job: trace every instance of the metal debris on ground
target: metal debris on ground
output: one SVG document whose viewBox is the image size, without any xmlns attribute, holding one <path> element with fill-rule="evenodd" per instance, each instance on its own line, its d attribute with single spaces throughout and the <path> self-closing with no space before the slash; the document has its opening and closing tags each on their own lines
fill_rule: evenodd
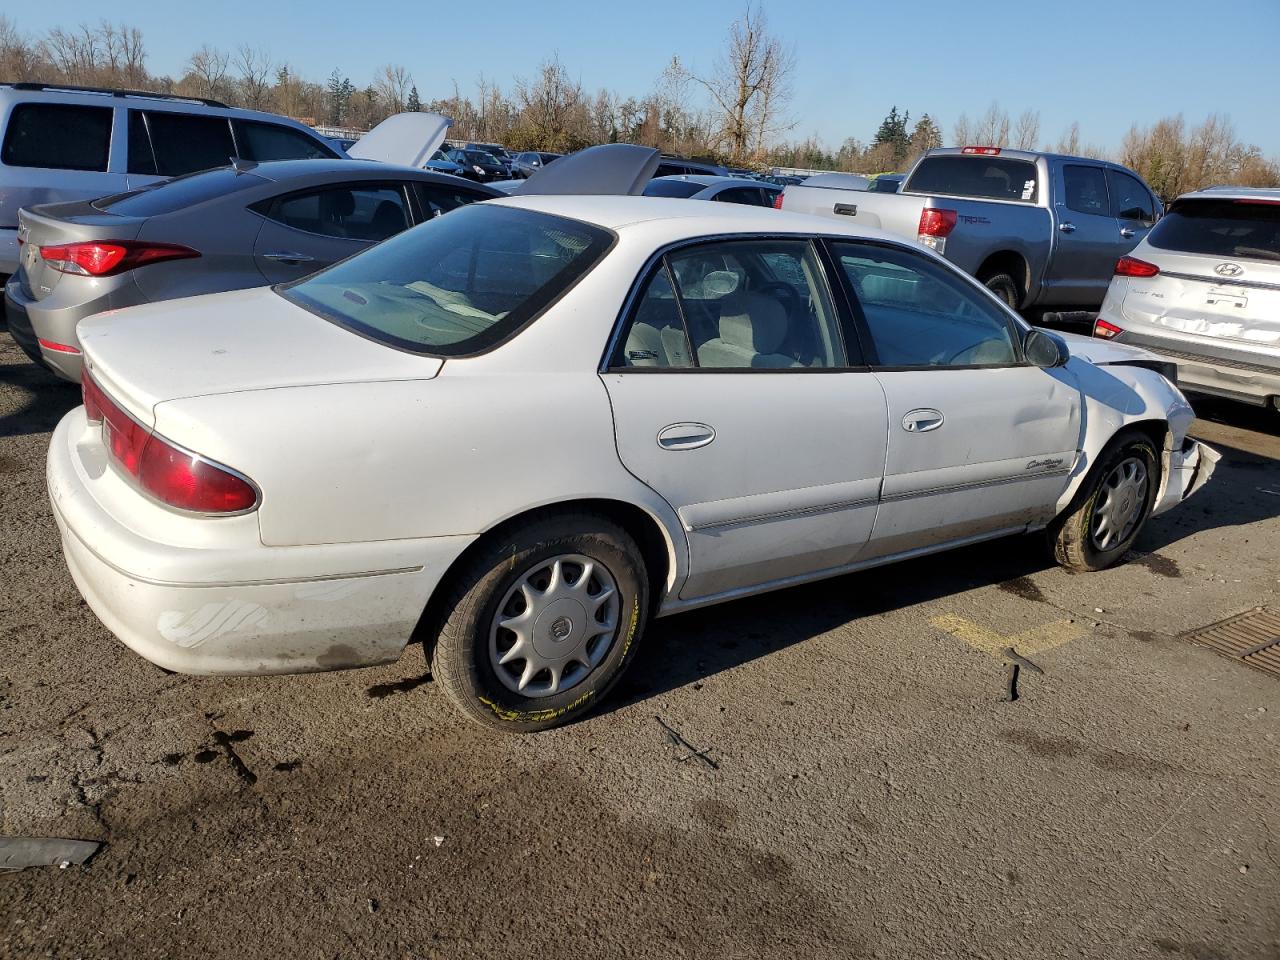
<svg viewBox="0 0 1280 960">
<path fill-rule="evenodd" d="M 0 871 L 14 871 L 37 866 L 57 866 L 64 868 L 85 863 L 103 846 L 100 841 L 93 841 L 57 838 L 13 837 L 0 837 Z"/>
<path fill-rule="evenodd" d="M 1237 661 L 1273 676 L 1280 677 L 1280 615 L 1266 608 L 1258 608 L 1183 635 L 1183 639 L 1208 648 L 1222 656 Z"/>
<path fill-rule="evenodd" d="M 1004 654 L 1007 659 L 1039 675 L 1044 675 L 1044 670 L 1039 666 L 1029 659 L 1017 653 L 1014 647 L 1010 646 L 1005 649 Z"/>
<path fill-rule="evenodd" d="M 714 770 L 718 770 L 718 764 L 707 755 L 713 749 L 709 747 L 700 750 L 690 743 L 677 731 L 659 717 L 655 715 L 655 719 L 662 728 L 669 742 L 681 749 L 689 751 L 685 756 L 677 757 L 677 762 L 685 762 L 693 758 L 698 759 Z"/>
<path fill-rule="evenodd" d="M 1014 662 L 1008 664 L 1006 670 L 1006 692 L 1004 697 L 1002 698 L 1003 702 L 1015 702 L 1019 699 L 1018 682 L 1020 667 L 1018 663 Z"/>
</svg>

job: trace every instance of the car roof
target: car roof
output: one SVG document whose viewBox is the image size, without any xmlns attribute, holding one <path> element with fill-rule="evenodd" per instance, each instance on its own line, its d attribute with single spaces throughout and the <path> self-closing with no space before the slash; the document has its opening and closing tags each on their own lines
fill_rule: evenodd
<svg viewBox="0 0 1280 960">
<path fill-rule="evenodd" d="M 678 174 L 653 178 L 660 181 L 682 181 L 701 185 L 707 187 L 726 185 L 737 185 L 751 187 L 760 187 L 762 182 L 745 178 L 730 176 L 722 176 L 703 174 Z"/>
<path fill-rule="evenodd" d="M 581 196 L 563 195 L 525 196 L 517 195 L 489 202 L 578 220 L 617 232 L 638 225 L 664 221 L 673 226 L 673 232 L 692 237 L 730 233 L 758 234 L 765 233 L 821 235 L 876 239 L 902 244 L 902 237 L 881 230 L 847 224 L 835 219 L 742 204 L 709 203 L 701 200 L 632 196 Z"/>
<path fill-rule="evenodd" d="M 1180 195 L 1176 200 L 1197 199 L 1256 199 L 1276 201 L 1280 201 L 1280 188 L 1247 187 L 1223 185 L 1205 188 Z"/>
<path fill-rule="evenodd" d="M 280 124 L 307 131 L 320 140 L 327 139 L 312 129 L 290 118 L 277 114 L 231 106 L 212 100 L 141 91 L 67 87 L 18 83 L 0 83 L 0 103 L 40 103 L 114 107 L 119 106 L 152 111 L 169 111 L 207 115 L 236 117 Z"/>
<path fill-rule="evenodd" d="M 248 165 L 241 161 L 245 170 L 268 180 L 277 182 L 302 177 L 337 175 L 347 179 L 392 179 L 405 178 L 456 184 L 460 178 L 434 171 L 371 160 L 360 160 L 336 158 L 315 158 L 268 161 Z M 470 187 L 475 185 L 470 181 L 466 181 Z"/>
</svg>

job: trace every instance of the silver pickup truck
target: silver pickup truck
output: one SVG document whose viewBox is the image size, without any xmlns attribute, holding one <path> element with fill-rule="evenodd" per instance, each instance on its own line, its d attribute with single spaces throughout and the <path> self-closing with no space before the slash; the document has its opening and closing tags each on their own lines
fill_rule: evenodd
<svg viewBox="0 0 1280 960">
<path fill-rule="evenodd" d="M 785 189 L 781 206 L 789 211 L 854 219 L 857 223 L 919 240 L 983 282 L 1014 308 L 1097 308 L 1103 300 L 1116 262 L 1141 240 L 1164 211 L 1150 188 L 1134 172 L 1108 161 L 1003 148 L 972 147 L 931 149 L 916 162 L 897 194 L 858 190 L 854 179 L 842 174 L 820 175 Z"/>
</svg>

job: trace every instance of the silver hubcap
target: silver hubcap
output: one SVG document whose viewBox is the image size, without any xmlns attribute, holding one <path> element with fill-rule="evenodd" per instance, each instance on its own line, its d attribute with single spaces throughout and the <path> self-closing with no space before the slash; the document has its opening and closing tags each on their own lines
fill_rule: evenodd
<svg viewBox="0 0 1280 960">
<path fill-rule="evenodd" d="M 499 680 L 511 691 L 530 698 L 545 697 L 564 692 L 582 682 L 608 655 L 619 626 L 620 597 L 614 578 L 604 565 L 583 555 L 564 555 L 542 562 L 522 574 L 500 603 L 490 633 L 489 649 L 491 664 Z"/>
<path fill-rule="evenodd" d="M 1148 488 L 1148 472 L 1142 460 L 1131 457 L 1121 462 L 1106 477 L 1097 496 L 1091 520 L 1091 534 L 1095 547 L 1102 551 L 1110 550 L 1130 536 L 1138 523 L 1145 508 Z"/>
</svg>

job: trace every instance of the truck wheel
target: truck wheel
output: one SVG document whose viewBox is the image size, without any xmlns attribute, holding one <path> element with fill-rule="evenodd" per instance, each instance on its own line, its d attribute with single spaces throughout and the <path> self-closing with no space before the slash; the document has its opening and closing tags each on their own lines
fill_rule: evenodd
<svg viewBox="0 0 1280 960">
<path fill-rule="evenodd" d="M 1018 282 L 1008 273 L 995 273 L 980 279 L 982 283 L 993 292 L 1011 308 L 1017 310 L 1021 304 L 1023 296 Z"/>
<path fill-rule="evenodd" d="M 549 516 L 517 527 L 486 544 L 453 582 L 454 589 L 443 609 L 444 622 L 429 656 L 432 673 L 454 705 L 472 721 L 506 732 L 532 732 L 566 724 L 587 713 L 609 692 L 634 657 L 648 607 L 648 579 L 641 553 L 632 536 L 604 518 L 589 514 Z"/>
<path fill-rule="evenodd" d="M 1105 569 L 1123 557 L 1133 544 L 1150 514 L 1160 481 L 1159 460 L 1151 439 L 1140 431 L 1125 431 L 1117 436 L 1095 464 L 1068 508 L 1048 530 L 1057 562 L 1071 572 L 1090 572 Z"/>
</svg>

